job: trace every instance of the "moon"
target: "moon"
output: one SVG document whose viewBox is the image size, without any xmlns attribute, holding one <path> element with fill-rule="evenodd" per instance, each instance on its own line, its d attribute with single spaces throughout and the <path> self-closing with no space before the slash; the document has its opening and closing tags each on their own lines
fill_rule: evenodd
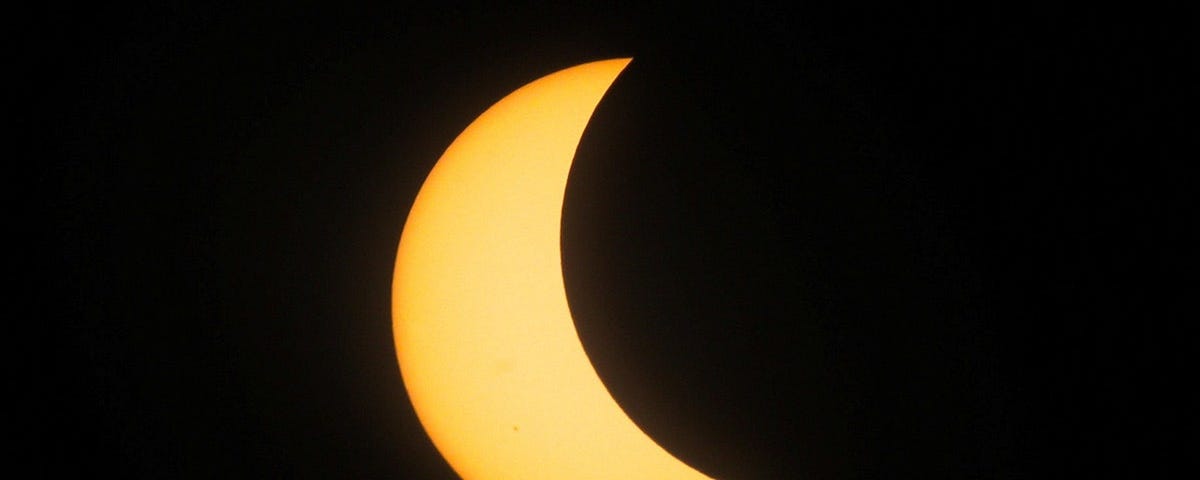
<svg viewBox="0 0 1200 480">
<path fill-rule="evenodd" d="M 583 64 L 553 73 L 517 89 L 484 112 L 457 137 L 437 162 L 419 192 L 403 228 L 394 270 L 392 308 L 394 341 L 403 381 L 419 420 L 441 454 L 463 479 L 709 479 L 673 456 L 641 430 L 620 408 L 597 374 L 583 348 L 569 310 L 561 269 L 560 228 L 565 186 L 579 140 L 597 104 L 631 59 L 621 58 Z"/>
</svg>

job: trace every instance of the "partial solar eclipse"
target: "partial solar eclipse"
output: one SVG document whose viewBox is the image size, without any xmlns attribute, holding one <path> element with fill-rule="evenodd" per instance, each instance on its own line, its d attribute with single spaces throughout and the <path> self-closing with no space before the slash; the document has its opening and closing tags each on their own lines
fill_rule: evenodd
<svg viewBox="0 0 1200 480">
<path fill-rule="evenodd" d="M 631 59 L 625 58 L 592 62 L 553 73 L 516 90 L 484 112 L 462 132 L 439 159 L 420 190 L 403 229 L 394 270 L 392 310 L 394 339 L 403 381 L 423 427 L 446 460 L 463 479 L 709 479 L 670 454 L 636 426 L 610 395 L 585 353 L 569 311 L 561 269 L 560 228 L 565 186 L 579 140 L 598 102 Z"/>
</svg>

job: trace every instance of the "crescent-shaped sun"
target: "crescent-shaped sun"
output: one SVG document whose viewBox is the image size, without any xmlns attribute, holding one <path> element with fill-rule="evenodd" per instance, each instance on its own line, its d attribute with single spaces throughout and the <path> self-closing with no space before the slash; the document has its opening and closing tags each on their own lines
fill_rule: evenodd
<svg viewBox="0 0 1200 480">
<path fill-rule="evenodd" d="M 395 264 L 392 313 L 395 345 L 403 380 L 420 421 L 442 455 L 463 479 L 709 479 L 671 455 L 636 426 L 610 395 L 589 360 L 580 341 L 569 310 L 561 270 L 560 235 L 561 214 L 567 178 L 577 145 L 596 105 L 630 59 L 615 59 L 588 63 L 556 72 L 522 87 L 492 106 L 469 125 L 447 149 L 421 188 L 404 227 Z"/>
</svg>

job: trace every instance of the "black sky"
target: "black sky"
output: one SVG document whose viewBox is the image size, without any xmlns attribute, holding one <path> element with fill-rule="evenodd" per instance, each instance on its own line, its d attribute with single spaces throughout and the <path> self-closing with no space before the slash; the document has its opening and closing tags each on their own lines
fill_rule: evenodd
<svg viewBox="0 0 1200 480">
<path fill-rule="evenodd" d="M 1194 87 L 1181 74 L 1194 63 L 1183 12 L 1073 9 L 702 7 L 553 7 L 346 5 L 268 7 L 152 2 L 44 12 L 23 52 L 48 79 L 36 88 L 48 99 L 30 121 L 49 158 L 34 169 L 49 190 L 52 301 L 43 308 L 51 329 L 41 347 L 50 374 L 43 401 L 56 405 L 42 426 L 49 473 L 111 472 L 125 478 L 455 478 L 424 435 L 406 399 L 392 348 L 389 308 L 392 261 L 404 217 L 426 173 L 457 133 L 490 104 L 530 79 L 589 60 L 635 57 L 598 109 L 580 145 L 567 192 L 563 230 L 564 270 L 577 328 L 605 383 L 637 423 L 678 457 L 718 478 L 1059 478 L 1097 474 L 1148 479 L 1174 472 L 1192 405 L 1183 399 L 1185 322 L 1194 319 L 1195 279 L 1182 260 L 1195 244 L 1185 233 L 1196 178 L 1183 167 L 1196 158 L 1194 113 L 1181 100 Z"/>
</svg>

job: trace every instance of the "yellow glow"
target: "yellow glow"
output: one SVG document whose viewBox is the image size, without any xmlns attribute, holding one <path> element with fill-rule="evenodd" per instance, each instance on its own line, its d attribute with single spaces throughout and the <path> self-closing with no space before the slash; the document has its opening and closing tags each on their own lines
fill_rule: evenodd
<svg viewBox="0 0 1200 480">
<path fill-rule="evenodd" d="M 706 479 L 703 475 L 670 455 L 635 425 L 611 397 L 583 350 L 569 311 L 561 272 L 560 233 L 562 203 L 568 174 L 578 142 L 599 100 L 631 59 L 615 59 L 585 64 L 554 73 L 524 86 L 492 106 L 462 132 L 436 164 L 419 193 L 405 225 L 398 250 L 393 287 L 393 326 L 396 349 L 403 379 L 421 423 L 445 459 L 464 479 L 659 479 Z"/>
</svg>

